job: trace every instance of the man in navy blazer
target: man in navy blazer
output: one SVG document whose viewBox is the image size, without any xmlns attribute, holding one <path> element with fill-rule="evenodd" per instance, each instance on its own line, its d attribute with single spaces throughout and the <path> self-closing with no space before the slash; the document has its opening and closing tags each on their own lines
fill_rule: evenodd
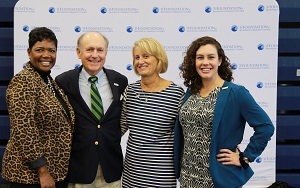
<svg viewBox="0 0 300 188">
<path fill-rule="evenodd" d="M 68 175 L 69 188 L 75 187 L 76 183 L 83 187 L 98 187 L 106 186 L 109 187 L 121 187 L 121 178 L 123 166 L 123 156 L 120 143 L 121 141 L 120 118 L 121 110 L 121 96 L 128 83 L 127 77 L 113 70 L 106 69 L 103 67 L 106 59 L 108 44 L 107 38 L 98 32 L 89 32 L 80 36 L 77 42 L 77 48 L 76 50 L 78 57 L 82 62 L 82 66 L 76 69 L 65 72 L 56 77 L 56 81 L 65 92 L 75 112 L 75 123 L 69 168 Z M 91 83 L 88 79 L 92 76 L 96 76 L 98 80 L 96 84 L 102 99 L 103 104 L 104 114 L 100 121 L 92 114 L 91 107 L 90 89 Z"/>
</svg>

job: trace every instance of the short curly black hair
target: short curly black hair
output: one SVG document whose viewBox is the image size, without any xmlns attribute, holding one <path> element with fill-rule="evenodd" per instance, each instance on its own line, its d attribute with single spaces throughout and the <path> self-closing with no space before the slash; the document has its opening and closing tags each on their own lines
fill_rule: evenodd
<svg viewBox="0 0 300 188">
<path fill-rule="evenodd" d="M 56 37 L 56 36 L 52 30 L 46 27 L 36 27 L 30 31 L 28 41 L 29 49 L 33 49 L 32 48 L 35 44 L 35 43 L 39 41 L 40 42 L 46 39 L 46 40 L 54 42 L 56 49 L 58 41 Z"/>
<path fill-rule="evenodd" d="M 189 88 L 191 89 L 191 93 L 193 94 L 198 93 L 202 85 L 202 79 L 198 73 L 195 67 L 196 59 L 196 53 L 198 49 L 202 46 L 209 44 L 210 44 L 216 47 L 219 59 L 223 60 L 222 61 L 222 62 L 218 69 L 218 73 L 221 78 L 227 81 L 232 81 L 233 79 L 232 73 L 232 69 L 229 58 L 225 55 L 223 48 L 222 48 L 220 43 L 214 38 L 208 36 L 204 36 L 204 37 L 199 38 L 192 42 L 188 47 L 184 57 L 183 63 L 182 63 L 180 75 L 184 78 L 184 85 Z"/>
</svg>

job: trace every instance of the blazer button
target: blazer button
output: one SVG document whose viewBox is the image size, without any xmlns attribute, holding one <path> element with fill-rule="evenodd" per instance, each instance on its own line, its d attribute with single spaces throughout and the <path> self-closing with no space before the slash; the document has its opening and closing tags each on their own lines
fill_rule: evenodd
<svg viewBox="0 0 300 188">
<path fill-rule="evenodd" d="M 99 129 L 101 126 L 102 125 L 98 125 L 97 128 Z"/>
<path fill-rule="evenodd" d="M 95 145 L 98 145 L 98 141 L 95 141 Z"/>
</svg>

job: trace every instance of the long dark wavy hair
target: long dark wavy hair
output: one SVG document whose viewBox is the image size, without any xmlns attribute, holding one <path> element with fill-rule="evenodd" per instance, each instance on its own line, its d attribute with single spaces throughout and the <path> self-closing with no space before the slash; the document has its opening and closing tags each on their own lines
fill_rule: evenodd
<svg viewBox="0 0 300 188">
<path fill-rule="evenodd" d="M 225 55 L 224 51 L 220 44 L 217 40 L 213 38 L 208 36 L 204 36 L 204 37 L 199 38 L 194 41 L 189 45 L 185 54 L 180 73 L 181 77 L 184 78 L 184 85 L 189 88 L 191 89 L 191 93 L 193 94 L 198 93 L 202 85 L 202 79 L 196 70 L 196 53 L 197 51 L 200 47 L 205 45 L 210 44 L 216 47 L 219 59 L 223 60 L 222 61 L 221 64 L 218 69 L 218 73 L 220 77 L 224 80 L 228 81 L 232 81 L 233 79 L 232 73 L 232 69 L 229 58 Z"/>
</svg>

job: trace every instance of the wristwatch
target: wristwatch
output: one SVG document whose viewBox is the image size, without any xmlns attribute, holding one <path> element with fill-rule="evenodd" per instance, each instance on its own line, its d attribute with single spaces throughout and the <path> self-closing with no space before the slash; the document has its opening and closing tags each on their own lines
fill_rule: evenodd
<svg viewBox="0 0 300 188">
<path fill-rule="evenodd" d="M 243 157 L 243 159 L 248 165 L 249 163 L 249 159 L 247 157 Z"/>
<path fill-rule="evenodd" d="M 243 152 L 240 152 L 239 155 L 239 159 L 241 166 L 245 169 L 247 169 L 249 166 L 249 159 L 248 158 L 244 156 Z"/>
</svg>

